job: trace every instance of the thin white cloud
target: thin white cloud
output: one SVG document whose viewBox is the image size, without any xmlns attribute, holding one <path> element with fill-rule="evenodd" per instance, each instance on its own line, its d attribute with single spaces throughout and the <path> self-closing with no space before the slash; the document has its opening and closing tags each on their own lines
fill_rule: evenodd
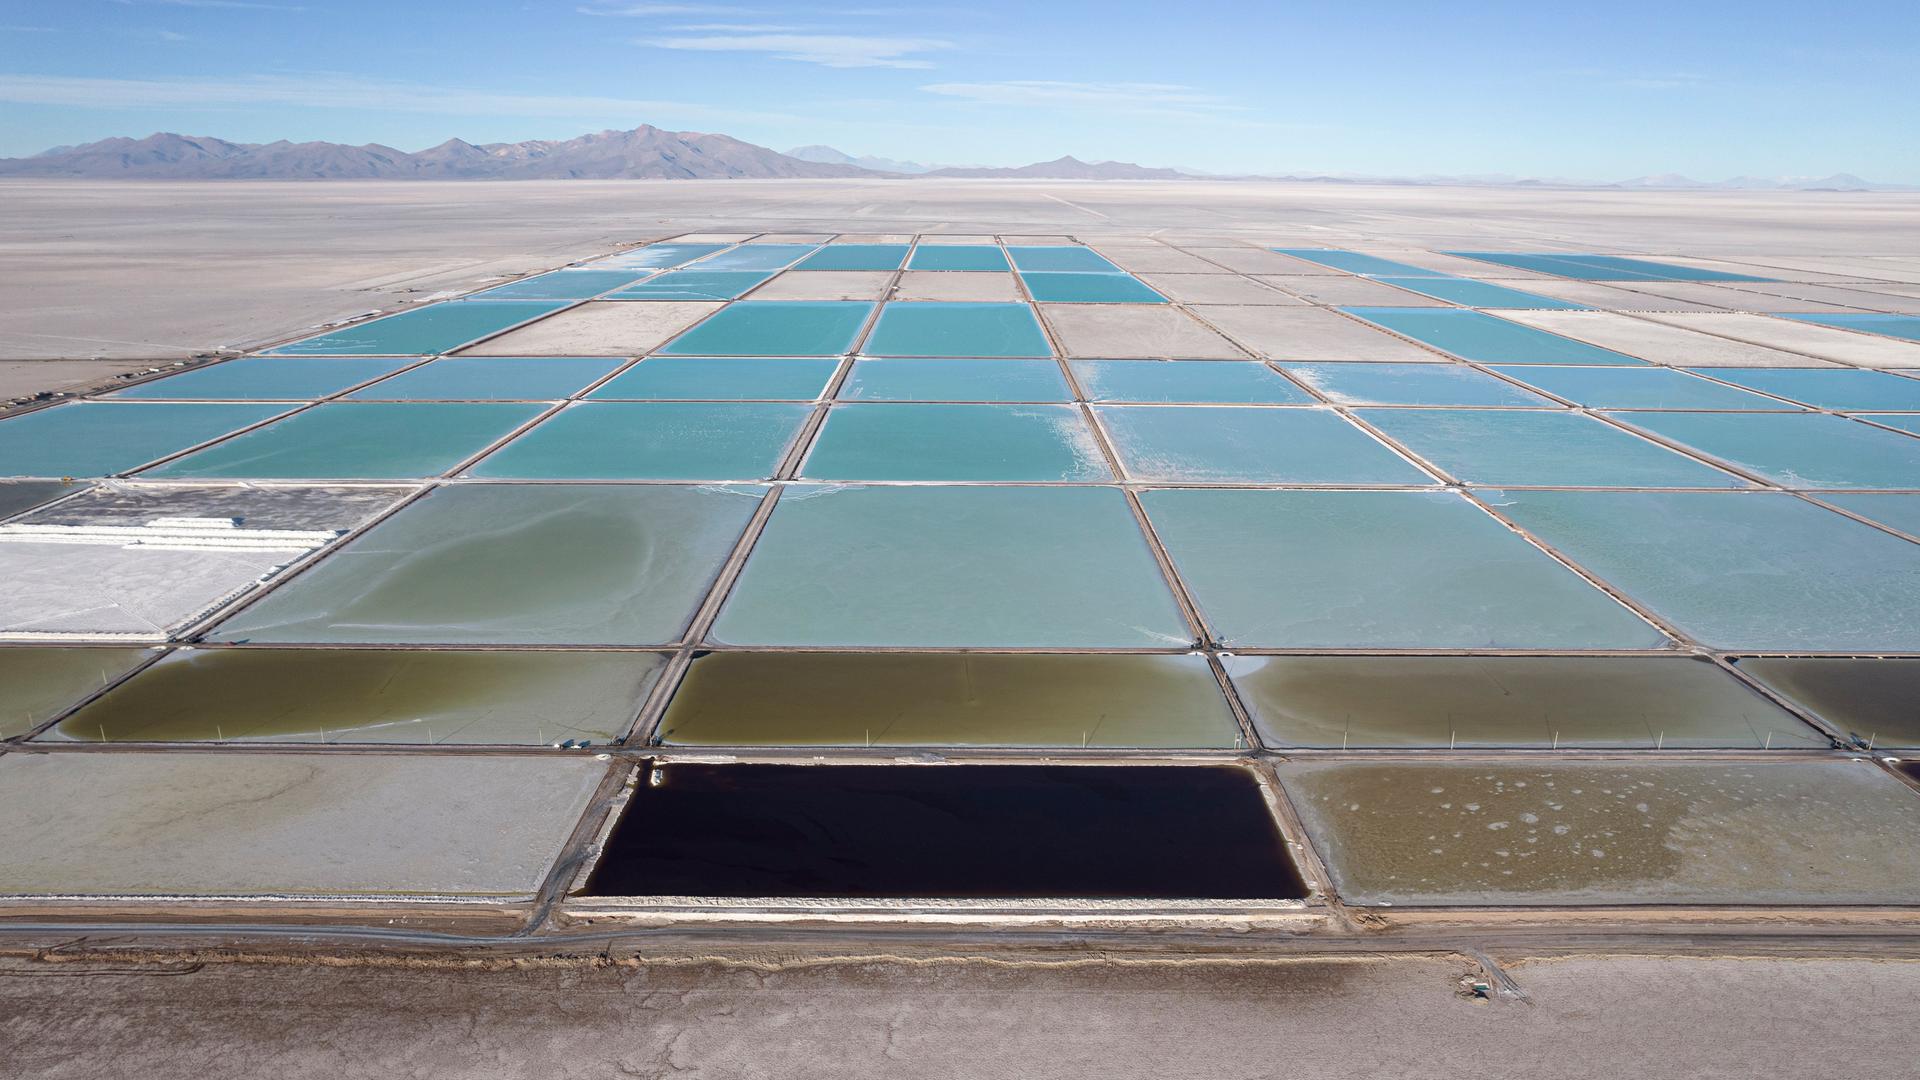
<svg viewBox="0 0 1920 1080">
<path fill-rule="evenodd" d="M 986 83 L 944 83 L 921 86 L 924 92 L 989 104 L 1028 106 L 1043 105 L 1112 108 L 1143 107 L 1233 108 L 1225 99 L 1184 85 L 1172 84 L 1122 82 L 1075 82 L 1030 80 Z"/>
<path fill-rule="evenodd" d="M 789 33 L 800 32 L 801 28 L 787 25 L 742 23 L 709 23 L 676 26 L 671 28 L 673 33 Z"/>
<path fill-rule="evenodd" d="M 271 105 L 318 108 L 385 110 L 447 115 L 585 118 L 629 117 L 638 124 L 661 112 L 701 116 L 706 119 L 789 122 L 804 119 L 790 114 L 722 109 L 692 103 L 593 96 L 531 95 L 393 82 L 334 75 L 241 76 L 228 79 L 123 79 L 0 73 L 0 102 L 90 108 L 212 108 Z"/>
<path fill-rule="evenodd" d="M 582 6 L 575 9 L 582 14 L 613 17 L 641 17 L 707 15 L 735 16 L 763 14 L 760 10 L 729 5 L 694 3 L 636 3 L 598 6 Z"/>
<path fill-rule="evenodd" d="M 235 10 L 301 11 L 307 10 L 304 6 L 257 2 L 253 0 L 115 0 L 115 2 L 127 6 L 166 6 L 192 8 Z"/>
<path fill-rule="evenodd" d="M 667 49 L 700 51 L 764 53 L 778 59 L 816 64 L 836 68 L 863 68 L 874 67 L 916 69 L 930 68 L 934 64 L 915 55 L 952 48 L 952 43 L 933 39 L 821 34 L 730 34 L 706 36 L 643 39 L 640 44 Z"/>
</svg>

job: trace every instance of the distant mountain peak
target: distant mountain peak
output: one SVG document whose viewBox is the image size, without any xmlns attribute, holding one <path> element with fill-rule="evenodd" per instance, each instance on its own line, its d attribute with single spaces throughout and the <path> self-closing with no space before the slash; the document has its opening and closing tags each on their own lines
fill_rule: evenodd
<svg viewBox="0 0 1920 1080">
<path fill-rule="evenodd" d="M 932 167 L 918 163 L 871 156 L 851 156 L 831 146 L 815 144 L 794 148 L 785 152 L 786 156 L 815 163 L 848 165 L 879 172 L 910 174 L 920 174 L 928 172 Z"/>
<path fill-rule="evenodd" d="M 1184 172 L 1170 168 L 1151 168 L 1132 163 L 1108 161 L 1089 163 L 1069 154 L 1056 159 L 1013 168 L 949 168 L 932 170 L 928 175 L 939 177 L 1057 179 L 1153 179 L 1162 180 L 1191 178 Z"/>
</svg>

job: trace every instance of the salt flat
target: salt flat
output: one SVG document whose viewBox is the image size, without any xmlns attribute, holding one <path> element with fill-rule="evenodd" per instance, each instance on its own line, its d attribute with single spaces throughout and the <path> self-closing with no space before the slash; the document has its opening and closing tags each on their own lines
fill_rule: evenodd
<svg viewBox="0 0 1920 1080">
<path fill-rule="evenodd" d="M 1847 276 L 1878 273 L 1893 282 L 1920 282 L 1920 269 L 1896 259 L 1920 248 L 1920 194 L 1588 191 L 1247 182 L 1072 182 L 931 180 L 737 181 L 326 182 L 202 182 L 0 181 L 0 360 L 52 359 L 175 360 L 201 353 L 250 347 L 315 325 L 568 262 L 617 246 L 690 231 L 1070 234 L 1097 245 L 1104 240 L 1173 239 L 1185 246 L 1268 246 L 1526 250 L 1562 248 L 1717 258 L 1778 258 L 1781 267 L 1845 260 Z M 93 372 L 0 370 L 0 397 L 69 385 Z M 1530 276 L 1488 267 L 1487 278 Z"/>
</svg>

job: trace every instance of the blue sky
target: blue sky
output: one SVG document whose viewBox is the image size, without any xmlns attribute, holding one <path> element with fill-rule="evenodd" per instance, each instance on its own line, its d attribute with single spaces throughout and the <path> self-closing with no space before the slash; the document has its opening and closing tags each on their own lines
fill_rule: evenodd
<svg viewBox="0 0 1920 1080">
<path fill-rule="evenodd" d="M 940 163 L 1015 165 L 1063 154 L 1222 171 L 1525 175 L 1603 180 L 1671 171 L 1706 179 L 1852 172 L 1879 181 L 1920 182 L 1920 3 L 1870 1 L 1827 8 L 1778 0 L 1623 2 L 1150 3 L 998 0 L 902 5 L 683 2 L 414 0 L 0 0 L 0 155 L 27 155 L 54 145 L 167 130 L 247 141 L 320 139 L 421 149 L 455 135 L 476 142 L 553 138 L 642 124 L 725 133 L 780 149 L 804 143 Z"/>
</svg>

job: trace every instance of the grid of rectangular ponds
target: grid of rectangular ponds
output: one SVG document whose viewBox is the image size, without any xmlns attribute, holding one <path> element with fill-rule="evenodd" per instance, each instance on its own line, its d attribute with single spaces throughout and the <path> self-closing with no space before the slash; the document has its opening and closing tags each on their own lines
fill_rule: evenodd
<svg viewBox="0 0 1920 1080">
<path fill-rule="evenodd" d="M 1766 316 L 1766 269 L 1583 255 L 1342 250 L 1072 237 L 767 239 L 746 235 L 679 237 L 0 420 L 0 729 L 1 895 L 528 899 L 545 893 L 966 897 L 957 865 L 1001 869 L 970 895 L 1251 901 L 1335 897 L 1359 906 L 1912 905 L 1920 893 L 1920 800 L 1893 762 L 1920 742 L 1920 323 L 1892 294 L 1886 310 Z M 1660 360 L 1580 336 L 1586 305 L 1528 290 L 1563 282 L 1702 282 L 1763 322 L 1733 337 L 1662 324 Z M 1405 306 L 1336 307 L 1308 299 L 1336 274 L 1406 293 Z M 1230 305 L 1171 301 L 1166 259 L 1238 285 Z M 968 862 L 900 857 L 921 819 Z M 903 276 L 955 278 L 935 294 L 1019 299 L 895 300 Z M 1143 851 L 1094 820 L 1156 821 L 1154 809 L 1190 812 L 1167 830 L 1129 824 Z M 908 750 L 958 763 L 917 789 Z M 1705 367 L 1670 363 L 1675 333 L 1699 336 Z M 1024 836 L 1013 807 L 1066 820 Z M 768 767 L 686 765 L 719 754 Z M 620 811 L 588 809 L 624 781 Z M 270 812 L 224 810 L 265 792 Z M 772 769 L 828 755 L 835 768 Z"/>
</svg>

